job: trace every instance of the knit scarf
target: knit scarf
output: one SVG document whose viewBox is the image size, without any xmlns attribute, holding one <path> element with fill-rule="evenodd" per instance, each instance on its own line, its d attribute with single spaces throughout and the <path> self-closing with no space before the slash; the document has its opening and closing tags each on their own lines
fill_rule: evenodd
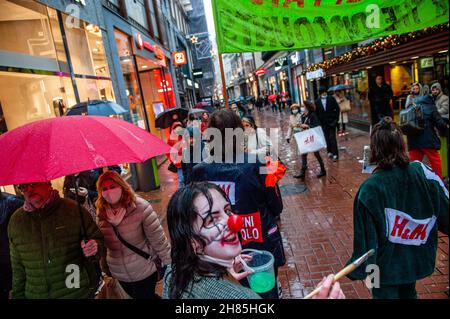
<svg viewBox="0 0 450 319">
<path fill-rule="evenodd" d="M 45 203 L 39 208 L 40 209 L 44 209 L 52 205 L 55 201 L 55 200 L 59 199 L 59 194 L 57 190 L 51 190 L 50 196 L 49 197 Z M 27 212 L 33 212 L 37 210 L 39 209 L 38 208 L 34 207 L 30 202 L 26 201 L 24 202 L 23 209 Z"/>
</svg>

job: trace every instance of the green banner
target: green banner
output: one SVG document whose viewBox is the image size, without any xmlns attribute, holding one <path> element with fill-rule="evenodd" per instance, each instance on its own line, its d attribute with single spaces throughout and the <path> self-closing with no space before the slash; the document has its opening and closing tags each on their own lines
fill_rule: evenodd
<svg viewBox="0 0 450 319">
<path fill-rule="evenodd" d="M 449 21 L 448 0 L 273 0 L 212 0 L 219 53 L 225 53 L 292 50 L 350 44 L 382 36 L 405 33 L 444 23 Z"/>
</svg>

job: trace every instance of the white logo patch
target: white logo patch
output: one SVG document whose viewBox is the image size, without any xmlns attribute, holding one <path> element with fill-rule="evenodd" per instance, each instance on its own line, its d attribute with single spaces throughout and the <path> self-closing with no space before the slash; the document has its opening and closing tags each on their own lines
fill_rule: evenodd
<svg viewBox="0 0 450 319">
<path fill-rule="evenodd" d="M 421 220 L 414 219 L 409 215 L 403 212 L 389 208 L 385 208 L 387 235 L 390 242 L 399 244 L 408 245 L 419 246 L 426 243 L 437 219 L 434 215 L 430 218 Z"/>
<path fill-rule="evenodd" d="M 212 181 L 211 181 L 208 182 L 215 184 L 221 188 L 227 195 L 232 205 L 235 205 L 235 196 L 236 190 L 235 183 L 233 182 Z"/>
</svg>

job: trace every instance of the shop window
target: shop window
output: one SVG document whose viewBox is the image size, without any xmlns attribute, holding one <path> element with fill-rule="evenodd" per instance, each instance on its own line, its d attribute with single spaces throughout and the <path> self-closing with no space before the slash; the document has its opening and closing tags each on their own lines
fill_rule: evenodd
<svg viewBox="0 0 450 319">
<path fill-rule="evenodd" d="M 134 124 L 144 129 L 146 128 L 145 125 L 143 110 L 143 103 L 138 81 L 136 69 L 133 59 L 130 40 L 129 36 L 118 30 L 115 30 L 115 37 L 123 75 L 126 88 L 126 92 L 130 109 L 131 119 Z"/>
<path fill-rule="evenodd" d="M 72 64 L 75 74 L 108 77 L 110 76 L 104 48 L 102 34 L 99 27 L 82 21 L 80 27 L 70 27 L 65 24 L 65 30 Z M 64 20 L 67 16 L 63 14 Z"/>
<path fill-rule="evenodd" d="M 152 32 L 154 37 L 159 38 L 160 36 L 157 20 L 156 10 L 158 10 L 156 2 L 152 0 L 147 0 L 149 1 L 148 5 L 149 9 L 149 17 L 150 19 Z"/>
<path fill-rule="evenodd" d="M 5 126 L 10 130 L 30 122 L 57 116 L 66 111 L 68 106 L 75 103 L 73 89 L 69 78 L 51 75 L 29 74 L 9 72 L 0 72 L 0 102 Z"/>
<path fill-rule="evenodd" d="M 54 45 L 52 33 L 52 27 L 49 22 L 46 6 L 40 4 L 34 1 L 27 1 L 25 5 L 22 1 L 8 0 L 2 0 L 0 3 L 0 29 L 0 51 L 18 53 L 43 59 L 52 59 L 56 60 L 57 56 Z"/>
<path fill-rule="evenodd" d="M 112 83 L 110 80 L 98 80 L 86 78 L 77 78 L 76 81 L 77 86 L 80 99 L 81 103 L 90 100 L 105 100 L 114 101 L 115 99 L 113 92 Z"/>
</svg>

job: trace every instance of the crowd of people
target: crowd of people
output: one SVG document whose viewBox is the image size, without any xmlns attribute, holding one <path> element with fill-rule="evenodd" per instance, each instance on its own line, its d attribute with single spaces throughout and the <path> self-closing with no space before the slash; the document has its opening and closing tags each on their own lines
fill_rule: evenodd
<svg viewBox="0 0 450 319">
<path fill-rule="evenodd" d="M 283 297 L 277 271 L 287 263 L 279 224 L 283 209 L 283 200 L 278 184 L 285 171 L 276 148 L 266 133 L 244 107 L 235 103 L 230 108 L 202 114 L 200 121 L 188 116 L 188 122 L 174 121 L 168 143 L 179 148 L 170 155 L 169 169 L 178 176 L 178 191 L 172 195 L 167 208 L 168 238 L 163 230 L 160 219 L 148 201 L 137 195 L 121 175 L 119 166 L 93 170 L 65 177 L 62 199 L 50 182 L 17 185 L 20 196 L 2 193 L 0 197 L 1 281 L 1 298 L 94 298 L 103 273 L 117 280 L 128 296 L 135 299 L 159 299 L 155 292 L 157 281 L 163 280 L 162 298 L 179 299 L 277 299 Z M 434 273 L 438 230 L 448 235 L 448 192 L 443 183 L 437 153 L 439 142 L 435 128 L 448 131 L 448 126 L 441 117 L 448 113 L 448 97 L 444 96 L 439 85 L 432 85 L 431 95 L 423 94 L 419 84 L 414 84 L 407 105 L 422 104 L 425 116 L 425 129 L 420 135 L 408 137 L 407 148 L 401 130 L 393 121 L 389 105 L 392 95 L 389 86 L 377 76 L 376 85 L 368 94 L 373 106 L 373 126 L 370 137 L 370 162 L 377 166 L 374 172 L 361 186 L 355 198 L 354 209 L 354 251 L 349 263 L 373 248 L 376 253 L 364 264 L 376 264 L 380 267 L 381 285 L 372 289 L 373 298 L 416 298 L 415 282 Z M 296 133 L 321 126 L 327 145 L 327 154 L 334 162 L 339 159 L 336 134 L 338 130 L 345 131 L 350 100 L 340 91 L 330 95 L 326 87 L 320 87 L 318 100 L 294 104 L 288 94 L 267 96 L 273 112 L 288 108 L 291 112 L 285 139 L 288 144 Z M 242 249 L 267 250 L 274 258 L 275 286 L 268 291 L 259 294 L 251 290 L 248 277 L 251 273 L 245 265 L 251 259 Z M 242 130 L 245 138 L 243 144 L 235 135 L 230 142 L 222 138 L 219 155 L 202 136 L 210 127 L 225 136 L 227 129 Z M 319 284 L 321 288 L 315 298 L 342 299 L 346 296 L 331 274 Z M 318 179 L 328 174 L 321 153 L 313 152 L 320 166 Z M 367 276 L 364 265 L 349 275 L 351 279 L 362 280 Z M 304 179 L 308 163 L 308 154 L 303 154 L 301 171 L 294 178 Z M 68 282 L 68 274 L 79 269 L 79 282 Z M 254 102 L 259 111 L 265 106 L 262 95 Z M 432 169 L 420 163 L 424 155 L 430 159 Z M 240 227 L 229 226 L 238 217 L 242 219 Z M 275 163 L 277 170 L 261 170 Z M 257 154 L 257 162 L 249 159 Z M 218 163 L 212 157 L 222 159 Z"/>
</svg>

